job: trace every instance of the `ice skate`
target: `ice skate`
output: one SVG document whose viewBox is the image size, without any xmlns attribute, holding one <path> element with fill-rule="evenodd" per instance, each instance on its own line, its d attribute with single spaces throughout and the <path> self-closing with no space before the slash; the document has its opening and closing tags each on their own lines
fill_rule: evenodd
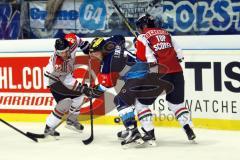
<svg viewBox="0 0 240 160">
<path fill-rule="evenodd" d="M 132 145 L 133 143 L 135 147 L 136 146 L 137 147 L 142 145 L 143 143 L 144 145 L 144 141 L 143 141 L 140 133 L 137 128 L 132 128 L 134 129 L 128 129 L 127 132 L 128 130 L 128 135 L 126 137 L 121 143 L 121 145 L 127 147 L 129 143 L 130 144 Z"/>
<path fill-rule="evenodd" d="M 196 137 L 196 136 L 193 131 L 191 127 L 190 128 L 189 124 L 187 124 L 182 128 L 184 128 L 186 135 L 187 133 L 188 140 L 193 141 L 191 142 L 196 142 L 194 141 Z"/>
<path fill-rule="evenodd" d="M 144 136 L 142 138 L 144 142 L 151 146 L 156 146 L 157 144 L 156 145 L 156 140 L 155 136 L 154 129 L 153 129 L 149 131 L 146 131 L 143 127 L 142 129 L 144 132 Z"/>
<path fill-rule="evenodd" d="M 122 141 L 128 136 L 129 132 L 126 130 L 121 130 L 123 131 L 119 131 L 117 134 L 118 139 Z"/>
<path fill-rule="evenodd" d="M 84 128 L 84 126 L 80 123 L 78 121 L 74 121 L 74 122 L 70 120 L 67 120 L 66 122 L 66 126 L 65 127 L 69 129 L 77 132 L 82 133 L 82 132 Z"/>
<path fill-rule="evenodd" d="M 60 133 L 51 128 L 47 125 L 46 126 L 44 132 L 45 137 L 46 136 L 50 136 L 49 135 L 54 137 L 59 136 L 60 136 Z"/>
</svg>

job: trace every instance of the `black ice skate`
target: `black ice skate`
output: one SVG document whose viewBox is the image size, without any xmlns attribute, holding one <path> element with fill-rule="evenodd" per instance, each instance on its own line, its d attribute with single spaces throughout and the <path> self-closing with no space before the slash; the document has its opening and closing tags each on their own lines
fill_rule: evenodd
<svg viewBox="0 0 240 160">
<path fill-rule="evenodd" d="M 60 136 L 60 133 L 51 128 L 47 125 L 46 126 L 44 132 L 45 137 L 46 136 L 50 135 L 51 136 Z"/>
<path fill-rule="evenodd" d="M 194 133 L 192 129 L 189 125 L 190 124 L 187 124 L 182 127 L 184 128 L 186 135 L 187 133 L 188 140 L 193 140 L 197 137 L 196 136 Z"/>
<path fill-rule="evenodd" d="M 142 137 L 142 138 L 144 142 L 149 144 L 151 146 L 156 146 L 156 140 L 155 136 L 154 129 L 153 129 L 149 131 L 146 131 L 143 127 L 142 130 L 143 130 L 145 135 Z"/>
<path fill-rule="evenodd" d="M 76 131 L 80 133 L 83 131 L 84 127 L 84 126 L 77 121 L 74 121 L 74 122 L 70 120 L 67 120 L 66 123 L 66 128 Z"/>
<path fill-rule="evenodd" d="M 129 132 L 126 130 L 121 130 L 123 131 L 119 131 L 117 134 L 118 139 L 122 141 L 123 140 L 128 136 Z"/>
<path fill-rule="evenodd" d="M 125 145 L 127 144 L 134 143 L 138 145 L 140 145 L 144 143 L 144 141 L 143 141 L 140 133 L 137 128 L 132 128 L 134 129 L 127 129 L 128 133 L 128 134 L 125 139 L 121 142 L 121 145 Z"/>
</svg>

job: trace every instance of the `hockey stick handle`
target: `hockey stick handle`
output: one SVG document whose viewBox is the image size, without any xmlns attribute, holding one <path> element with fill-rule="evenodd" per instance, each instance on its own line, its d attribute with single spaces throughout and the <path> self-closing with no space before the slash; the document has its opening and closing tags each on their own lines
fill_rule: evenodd
<svg viewBox="0 0 240 160">
<path fill-rule="evenodd" d="M 134 59 L 136 59 L 136 56 L 130 51 L 125 48 L 124 49 L 126 52 L 126 54 Z"/>
<path fill-rule="evenodd" d="M 130 31 L 134 36 L 135 37 L 137 38 L 137 36 L 133 29 L 130 25 L 128 21 L 124 15 L 121 11 L 119 7 L 118 6 L 118 5 L 115 0 L 110 0 L 118 12 L 118 16 L 119 14 L 122 18 L 125 24 Z"/>
<path fill-rule="evenodd" d="M 92 98 L 92 92 L 89 98 L 90 106 L 90 115 L 91 129 L 91 134 L 89 138 L 85 140 L 82 140 L 82 142 L 86 145 L 90 144 L 93 140 L 94 139 L 93 124 L 93 107 L 92 100 L 93 96 Z M 92 72 L 91 68 L 92 70 L 91 65 L 91 57 L 89 57 L 88 65 L 89 67 L 89 80 L 91 85 L 91 70 Z"/>
<path fill-rule="evenodd" d="M 13 129 L 23 135 L 31 139 L 36 142 L 38 142 L 38 140 L 36 138 L 29 136 L 25 133 L 19 129 L 10 124 L 4 120 L 2 119 L 0 119 L 1 122 Z"/>
</svg>

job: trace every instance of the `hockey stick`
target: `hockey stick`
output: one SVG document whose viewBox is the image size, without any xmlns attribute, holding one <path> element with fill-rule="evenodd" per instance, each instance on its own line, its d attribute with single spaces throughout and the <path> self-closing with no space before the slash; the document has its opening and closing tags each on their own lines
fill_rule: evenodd
<svg viewBox="0 0 240 160">
<path fill-rule="evenodd" d="M 115 1 L 116 0 L 108 0 L 111 1 L 115 8 L 116 8 L 117 12 L 117 14 L 121 17 L 122 17 L 123 20 L 125 24 L 129 30 L 134 36 L 135 37 L 137 38 L 137 36 L 133 29 L 130 25 L 128 21 L 124 15 L 121 11 L 118 5 Z"/>
<path fill-rule="evenodd" d="M 126 52 L 127 50 L 127 55 L 134 59 L 136 59 L 136 56 L 131 52 L 125 48 L 124 49 Z"/>
<path fill-rule="evenodd" d="M 34 137 L 30 136 L 26 133 L 25 133 L 19 129 L 10 124 L 4 120 L 2 119 L 0 119 L 1 122 L 5 124 L 19 133 L 23 135 L 36 142 L 38 142 L 38 140 Z"/>
<path fill-rule="evenodd" d="M 73 96 L 80 96 L 83 94 L 75 91 L 73 91 L 69 89 L 63 85 L 62 84 L 61 82 L 57 82 L 52 85 L 51 84 L 51 89 L 55 91 L 57 93 L 62 94 L 60 95 Z M 27 132 L 26 134 L 31 137 L 38 138 L 47 138 L 45 137 L 49 135 L 47 134 L 40 134 L 31 132 Z M 72 115 L 70 114 L 65 118 L 63 118 L 59 124 L 52 129 L 54 130 L 60 126 L 66 119 Z M 80 106 L 84 104 L 85 103 L 84 99 Z M 77 109 L 76 107 L 75 110 L 74 109 L 73 114 Z M 84 83 L 85 80 L 84 79 L 82 83 Z"/>
<path fill-rule="evenodd" d="M 89 96 L 90 108 L 90 114 L 91 128 L 91 134 L 89 138 L 85 140 L 82 140 L 82 142 L 86 145 L 90 144 L 93 140 L 94 139 L 93 124 L 93 113 L 92 98 L 92 93 L 90 97 Z M 91 85 L 91 59 L 90 57 L 88 64 L 89 62 L 88 66 L 89 64 L 89 82 Z"/>
</svg>

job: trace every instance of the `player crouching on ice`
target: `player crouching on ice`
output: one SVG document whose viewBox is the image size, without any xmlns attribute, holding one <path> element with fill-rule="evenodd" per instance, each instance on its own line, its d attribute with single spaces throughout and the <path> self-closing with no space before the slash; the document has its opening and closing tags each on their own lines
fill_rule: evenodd
<svg viewBox="0 0 240 160">
<path fill-rule="evenodd" d="M 152 123 L 152 115 L 151 111 L 147 106 L 152 103 L 159 94 L 159 92 L 155 92 L 155 95 L 151 95 L 149 100 L 144 98 L 149 98 L 145 95 L 144 90 L 148 90 L 142 85 L 150 86 L 146 83 L 149 83 L 149 79 L 147 79 L 149 71 L 149 64 L 140 62 L 132 55 L 128 53 L 123 51 L 125 51 L 125 38 L 120 35 L 116 35 L 105 40 L 102 38 L 95 38 L 91 43 L 89 51 L 91 58 L 99 60 L 101 63 L 100 72 L 97 77 L 99 84 L 95 88 L 104 92 L 108 88 L 116 86 L 116 83 L 119 78 L 125 81 L 125 83 L 120 92 L 115 96 L 114 101 L 122 121 L 127 130 L 124 133 L 119 131 L 118 136 L 123 137 L 122 145 L 128 144 L 134 142 L 138 144 L 142 144 L 145 142 L 143 141 L 155 143 L 154 127 Z M 138 115 L 139 120 L 145 133 L 142 137 L 137 127 L 137 122 L 135 119 L 134 108 Z M 139 94 L 143 91 L 143 95 Z"/>
<path fill-rule="evenodd" d="M 77 131 L 81 131 L 84 129 L 83 125 L 79 123 L 78 118 L 80 112 L 81 104 L 83 103 L 84 95 L 89 97 L 91 93 L 93 97 L 98 97 L 96 92 L 89 87 L 85 84 L 82 84 L 75 79 L 72 75 L 74 69 L 74 65 L 76 56 L 77 48 L 80 47 L 82 51 L 87 55 L 89 51 L 89 43 L 86 41 L 82 41 L 79 37 L 72 33 L 69 33 L 63 38 L 56 39 L 55 44 L 55 52 L 50 58 L 49 62 L 46 68 L 44 75 L 44 81 L 49 88 L 54 98 L 57 103 L 54 109 L 51 114 L 47 117 L 45 130 L 44 131 L 45 135 L 57 136 L 61 135 L 54 129 L 60 124 L 62 118 L 68 111 L 68 115 L 66 121 L 66 127 Z"/>
</svg>

